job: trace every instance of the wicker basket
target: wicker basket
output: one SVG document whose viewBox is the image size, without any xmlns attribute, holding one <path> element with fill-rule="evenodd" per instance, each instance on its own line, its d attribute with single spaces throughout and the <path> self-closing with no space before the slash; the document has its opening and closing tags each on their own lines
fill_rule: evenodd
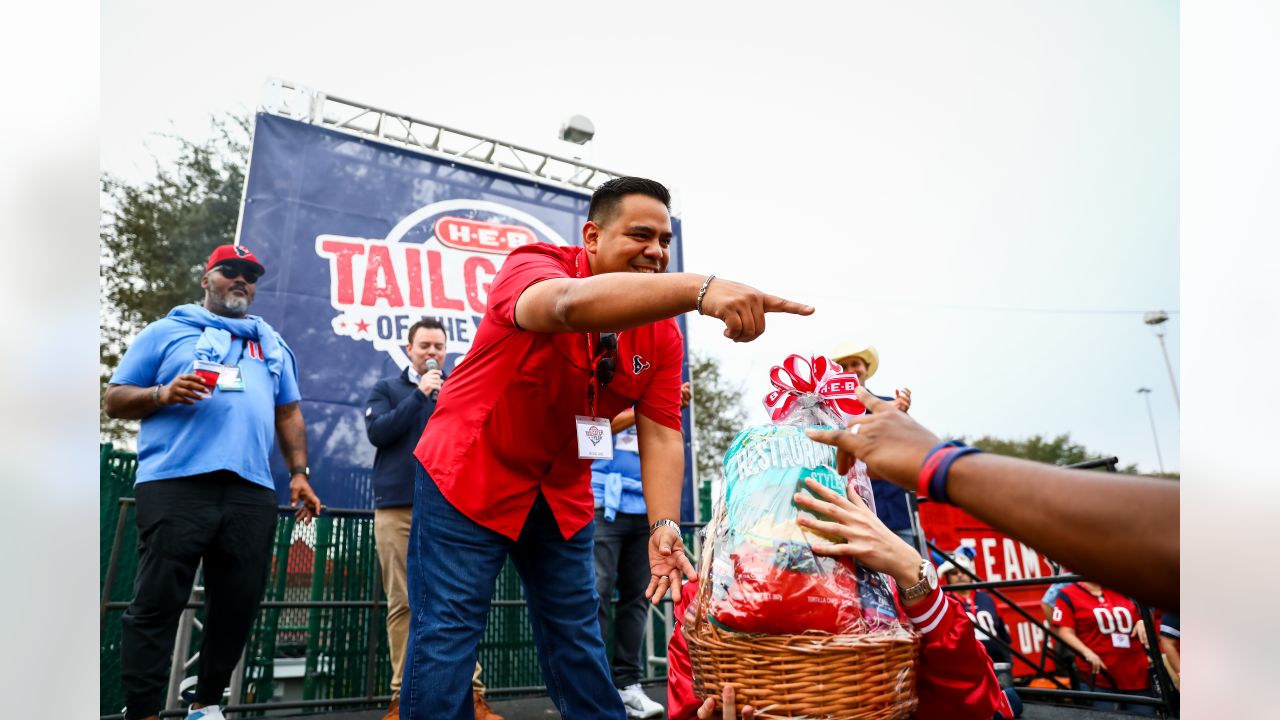
<svg viewBox="0 0 1280 720">
<path fill-rule="evenodd" d="M 733 684 L 739 706 L 749 704 L 756 708 L 756 718 L 800 718 L 832 720 L 865 720 L 909 717 L 916 709 L 915 682 L 915 659 L 920 637 L 914 630 L 872 635 L 835 635 L 812 633 L 797 635 L 762 635 L 727 631 L 706 620 L 710 582 L 705 576 L 700 579 L 697 618 L 685 626 L 696 694 L 700 697 L 719 697 L 724 685 Z"/>
</svg>

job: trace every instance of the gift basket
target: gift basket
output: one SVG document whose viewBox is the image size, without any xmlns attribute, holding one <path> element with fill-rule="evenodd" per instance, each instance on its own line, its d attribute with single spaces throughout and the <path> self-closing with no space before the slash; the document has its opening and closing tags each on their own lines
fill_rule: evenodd
<svg viewBox="0 0 1280 720">
<path fill-rule="evenodd" d="M 811 547 L 839 541 L 798 526 L 796 517 L 813 515 L 794 504 L 793 495 L 804 490 L 807 477 L 850 498 L 857 493 L 874 511 L 874 501 L 865 467 L 860 461 L 845 477 L 836 472 L 835 448 L 809 440 L 804 429 L 844 427 L 849 417 L 866 412 L 854 394 L 858 379 L 824 356 L 808 360 L 794 354 L 770 371 L 774 389 L 764 400 L 772 423 L 745 429 L 734 440 L 724 458 L 725 481 L 714 508 L 700 565 L 696 615 L 685 627 L 697 696 L 719 696 L 724 684 L 734 684 L 739 704 L 753 704 L 760 718 L 826 718 L 832 720 L 908 717 L 915 709 L 915 658 L 919 636 L 898 615 L 890 580 L 848 558 L 814 554 Z"/>
</svg>

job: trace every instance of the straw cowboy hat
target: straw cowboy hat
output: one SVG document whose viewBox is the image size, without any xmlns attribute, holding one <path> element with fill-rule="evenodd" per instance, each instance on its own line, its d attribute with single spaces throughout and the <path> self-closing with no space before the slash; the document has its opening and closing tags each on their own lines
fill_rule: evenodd
<svg viewBox="0 0 1280 720">
<path fill-rule="evenodd" d="M 868 379 L 874 375 L 878 368 L 879 360 L 878 353 L 874 346 L 862 344 L 855 342 L 846 341 L 839 344 L 831 356 L 834 361 L 841 364 L 843 360 L 854 357 L 861 357 L 867 365 L 866 379 Z"/>
</svg>

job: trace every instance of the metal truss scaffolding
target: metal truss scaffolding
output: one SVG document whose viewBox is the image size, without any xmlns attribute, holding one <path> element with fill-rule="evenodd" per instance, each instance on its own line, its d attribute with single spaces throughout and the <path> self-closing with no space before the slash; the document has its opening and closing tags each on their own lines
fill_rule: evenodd
<svg viewBox="0 0 1280 720">
<path fill-rule="evenodd" d="M 262 109 L 267 112 L 372 140 L 395 145 L 477 167 L 495 169 L 538 183 L 589 192 L 602 183 L 623 174 L 596 167 L 579 160 L 551 154 L 330 95 L 291 82 L 270 79 L 264 88 Z"/>
</svg>

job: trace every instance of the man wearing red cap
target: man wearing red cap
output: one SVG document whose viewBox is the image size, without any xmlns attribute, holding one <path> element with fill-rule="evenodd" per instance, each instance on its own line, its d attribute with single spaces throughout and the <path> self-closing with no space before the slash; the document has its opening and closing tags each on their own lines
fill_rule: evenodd
<svg viewBox="0 0 1280 720">
<path fill-rule="evenodd" d="M 212 252 L 200 283 L 205 292 L 203 304 L 183 304 L 141 331 L 125 354 L 110 381 L 104 400 L 109 417 L 141 420 L 135 492 L 140 553 L 134 598 L 122 619 L 121 679 L 127 698 L 126 719 L 156 718 L 163 707 L 177 621 L 191 592 L 197 568 L 203 562 L 206 606 L 196 695 L 188 719 L 222 720 L 221 698 L 241 654 L 264 588 L 277 520 L 275 484 L 269 468 L 269 455 L 275 439 L 290 469 L 290 496 L 300 520 L 307 521 L 320 510 L 320 502 L 309 485 L 305 436 L 294 355 L 285 342 L 262 318 L 247 314 L 264 267 L 247 247 L 223 244 Z"/>
</svg>

